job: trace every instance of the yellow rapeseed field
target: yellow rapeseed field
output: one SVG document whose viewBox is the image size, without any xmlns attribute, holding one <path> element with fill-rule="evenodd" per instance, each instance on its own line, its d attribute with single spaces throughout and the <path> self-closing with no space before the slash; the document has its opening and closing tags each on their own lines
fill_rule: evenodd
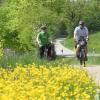
<svg viewBox="0 0 100 100">
<path fill-rule="evenodd" d="M 13 70 L 0 68 L 0 100 L 94 100 L 94 98 L 93 98 L 96 92 L 96 88 L 95 84 L 87 74 L 87 72 L 83 70 L 81 70 L 77 68 L 73 68 L 67 65 L 62 66 L 64 67 L 57 66 L 59 67 L 53 66 L 48 67 L 42 66 L 38 67 L 34 64 L 30 65 L 24 65 L 26 66 L 19 65 Z"/>
</svg>

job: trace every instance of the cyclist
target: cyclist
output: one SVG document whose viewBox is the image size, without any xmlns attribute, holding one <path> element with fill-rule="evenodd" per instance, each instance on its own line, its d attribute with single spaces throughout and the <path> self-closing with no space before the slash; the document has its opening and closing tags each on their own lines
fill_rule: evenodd
<svg viewBox="0 0 100 100">
<path fill-rule="evenodd" d="M 39 50 L 40 58 L 43 58 L 44 54 L 45 48 L 47 48 L 49 43 L 49 36 L 47 32 L 47 28 L 44 24 L 44 26 L 41 26 L 40 31 L 37 36 L 37 42 L 39 46 Z"/>
<path fill-rule="evenodd" d="M 87 62 L 87 40 L 89 39 L 88 34 L 88 30 L 86 26 L 85 25 L 84 21 L 79 21 L 79 26 L 75 28 L 74 33 L 75 46 L 76 52 L 76 57 L 79 58 L 79 53 L 80 45 L 78 43 L 80 39 L 80 37 L 84 37 L 85 41 L 86 39 L 85 50 L 85 54 L 86 58 L 85 56 L 86 59 L 85 59 Z"/>
</svg>

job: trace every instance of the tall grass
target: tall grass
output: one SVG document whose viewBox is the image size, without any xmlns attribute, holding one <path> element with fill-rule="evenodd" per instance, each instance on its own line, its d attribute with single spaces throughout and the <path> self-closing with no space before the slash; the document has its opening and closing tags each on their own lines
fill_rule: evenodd
<svg viewBox="0 0 100 100">
<path fill-rule="evenodd" d="M 78 60 L 74 57 L 68 57 L 60 56 L 55 59 L 56 60 L 50 60 L 52 61 L 45 59 L 40 59 L 38 53 L 36 49 L 36 52 L 29 52 L 21 54 L 22 53 L 17 53 L 6 55 L 3 56 L 0 60 L 0 66 L 4 68 L 12 66 L 13 67 L 15 67 L 17 63 L 19 64 L 26 65 L 34 63 L 38 66 L 41 65 L 46 65 L 47 67 L 50 66 L 56 66 L 60 65 L 61 66 L 65 64 L 72 65 L 79 65 L 80 64 Z M 100 57 L 89 57 L 87 63 L 87 65 L 95 65 L 93 64 L 97 65 L 98 64 L 99 66 L 100 62 Z"/>
</svg>

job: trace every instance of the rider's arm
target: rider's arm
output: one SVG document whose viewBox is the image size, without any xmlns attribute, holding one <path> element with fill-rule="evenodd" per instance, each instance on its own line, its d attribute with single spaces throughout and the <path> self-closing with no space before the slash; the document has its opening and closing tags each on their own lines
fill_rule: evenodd
<svg viewBox="0 0 100 100">
<path fill-rule="evenodd" d="M 89 38 L 89 33 L 87 27 L 85 27 L 86 31 L 86 39 L 88 42 Z"/>
<path fill-rule="evenodd" d="M 39 46 L 40 46 L 40 34 L 38 34 L 36 40 Z"/>
<path fill-rule="evenodd" d="M 77 40 L 77 26 L 74 31 L 74 40 L 77 41 L 76 38 Z"/>
</svg>

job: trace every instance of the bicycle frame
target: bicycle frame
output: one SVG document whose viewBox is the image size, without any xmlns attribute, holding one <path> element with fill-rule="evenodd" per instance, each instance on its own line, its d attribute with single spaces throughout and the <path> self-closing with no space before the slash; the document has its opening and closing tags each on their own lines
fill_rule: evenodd
<svg viewBox="0 0 100 100">
<path fill-rule="evenodd" d="M 55 48 L 53 44 L 54 43 L 49 43 L 51 44 L 47 44 L 49 45 L 45 47 L 44 52 L 44 58 L 50 60 L 57 58 L 56 57 Z"/>
<path fill-rule="evenodd" d="M 86 41 L 83 36 L 82 38 L 81 36 L 81 38 L 79 42 L 80 47 L 79 48 L 79 55 L 80 65 L 83 65 L 84 63 L 84 68 L 86 66 L 85 62 L 86 56 L 86 44 L 85 46 Z"/>
<path fill-rule="evenodd" d="M 79 55 L 80 65 L 83 65 L 84 63 L 84 68 L 86 66 L 85 61 L 85 56 L 86 58 L 85 53 L 85 47 L 80 47 Z"/>
</svg>

